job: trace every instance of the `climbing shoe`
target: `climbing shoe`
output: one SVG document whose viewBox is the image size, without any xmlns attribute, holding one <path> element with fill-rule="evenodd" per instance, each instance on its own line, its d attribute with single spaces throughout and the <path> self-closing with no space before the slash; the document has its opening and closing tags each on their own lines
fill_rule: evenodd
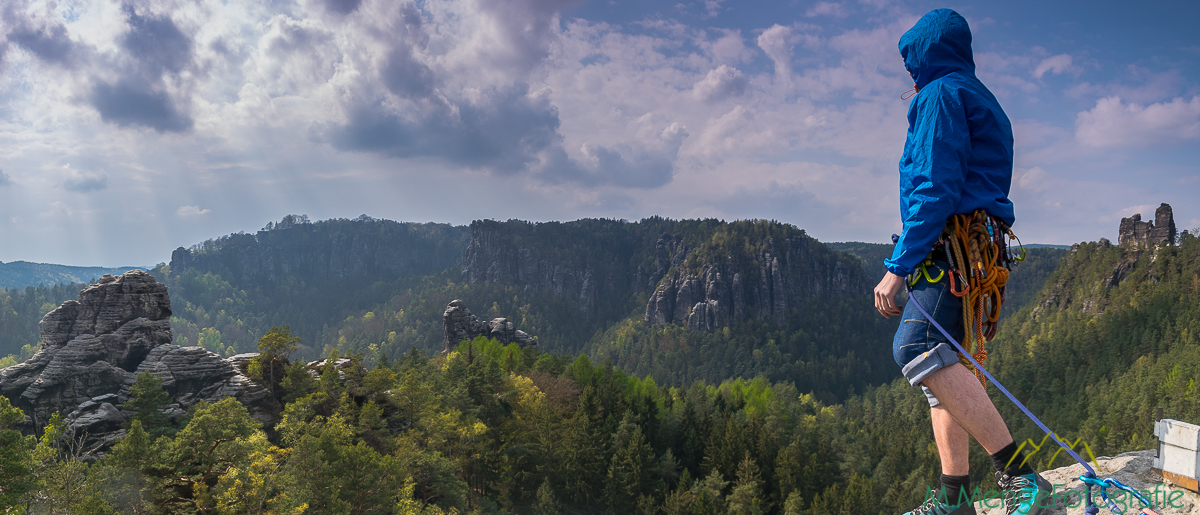
<svg viewBox="0 0 1200 515">
<path fill-rule="evenodd" d="M 941 503 L 936 497 L 930 497 L 926 502 L 919 507 L 903 515 L 976 515 L 976 510 L 973 504 L 965 502 L 959 505 L 950 505 Z"/>
<path fill-rule="evenodd" d="M 1005 509 L 1007 515 L 1038 515 L 1053 508 L 1053 487 L 1036 472 L 1022 475 L 1011 475 L 1006 472 L 999 472 L 997 476 L 997 483 L 1001 491 Z"/>
</svg>

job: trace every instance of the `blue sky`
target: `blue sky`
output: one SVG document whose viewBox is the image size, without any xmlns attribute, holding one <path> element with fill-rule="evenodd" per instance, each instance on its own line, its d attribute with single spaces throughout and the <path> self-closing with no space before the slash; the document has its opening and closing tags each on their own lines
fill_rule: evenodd
<svg viewBox="0 0 1200 515">
<path fill-rule="evenodd" d="M 978 76 L 992 89 L 1013 121 L 1017 148 L 1012 194 L 1019 220 L 1015 228 L 1025 241 L 1062 244 L 1115 237 L 1119 218 L 1171 203 L 1180 229 L 1200 229 L 1200 40 L 1191 26 L 1200 15 L 1197 2 L 1158 2 L 1133 8 L 1114 2 L 983 2 L 957 5 L 881 0 L 826 2 L 463 0 L 81 1 L 16 1 L 0 10 L 0 259 L 110 266 L 166 262 L 172 249 L 236 231 L 253 231 L 292 212 L 316 219 L 357 216 L 464 224 L 478 218 L 552 220 L 598 217 L 636 219 L 648 216 L 776 219 L 795 224 L 823 241 L 884 241 L 899 228 L 896 164 L 904 141 L 906 102 L 898 97 L 912 86 L 895 47 L 899 36 L 929 9 L 951 6 L 972 25 Z"/>
</svg>

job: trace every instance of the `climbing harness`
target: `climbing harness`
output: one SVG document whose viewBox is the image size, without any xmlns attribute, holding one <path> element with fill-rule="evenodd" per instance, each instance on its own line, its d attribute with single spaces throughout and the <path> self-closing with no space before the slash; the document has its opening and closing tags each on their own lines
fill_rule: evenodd
<svg viewBox="0 0 1200 515">
<path fill-rule="evenodd" d="M 969 354 L 980 363 L 987 359 L 986 343 L 995 337 L 1010 269 L 1026 257 L 1025 249 L 1011 229 L 1007 225 L 980 209 L 972 213 L 953 215 L 948 219 L 940 241 L 950 265 L 951 293 L 963 299 L 963 321 L 966 328 L 963 347 L 969 349 Z M 960 354 L 960 361 L 971 370 L 986 388 L 986 378 L 966 359 L 967 351 Z M 1013 254 L 1005 237 L 1016 241 L 1021 250 L 1020 256 Z"/>
<path fill-rule="evenodd" d="M 1102 497 L 1111 512 L 1119 515 L 1124 512 L 1107 496 L 1107 488 L 1114 487 L 1130 493 L 1147 507 L 1140 512 L 1144 515 L 1159 515 L 1146 498 L 1129 487 L 1112 478 L 1098 479 L 1095 472 L 1069 445 L 1064 442 L 1011 393 L 1005 388 L 971 355 L 966 352 L 962 345 L 951 336 L 914 298 L 909 286 L 909 300 L 948 341 L 974 366 L 975 370 L 989 380 L 1041 429 L 1048 435 L 1087 471 L 1079 478 L 1086 486 L 1085 513 L 1089 515 L 1097 515 L 1099 511 L 1094 502 L 1092 491 L 1093 487 L 1098 488 Z"/>
</svg>

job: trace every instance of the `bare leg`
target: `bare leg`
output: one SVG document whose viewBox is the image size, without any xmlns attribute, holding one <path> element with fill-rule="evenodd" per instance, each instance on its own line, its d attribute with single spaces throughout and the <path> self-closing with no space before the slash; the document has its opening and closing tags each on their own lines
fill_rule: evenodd
<svg viewBox="0 0 1200 515">
<path fill-rule="evenodd" d="M 939 401 L 942 408 L 990 454 L 994 454 L 1013 442 L 1006 425 L 980 383 L 966 367 L 959 363 L 935 371 L 921 382 L 932 391 Z M 939 452 L 942 445 L 939 440 Z"/>
<path fill-rule="evenodd" d="M 930 409 L 935 439 L 937 443 L 943 474 L 953 476 L 964 476 L 969 474 L 969 445 L 968 434 L 941 405 Z"/>
</svg>

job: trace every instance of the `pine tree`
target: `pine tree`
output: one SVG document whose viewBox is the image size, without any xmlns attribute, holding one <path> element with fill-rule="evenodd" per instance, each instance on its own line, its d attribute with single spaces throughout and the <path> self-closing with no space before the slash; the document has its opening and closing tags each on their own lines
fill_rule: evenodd
<svg viewBox="0 0 1200 515">
<path fill-rule="evenodd" d="M 0 395 L 0 511 L 5 511 L 15 506 L 28 490 L 31 485 L 33 462 L 31 451 L 34 446 L 33 437 L 25 437 L 18 431 L 10 428 L 24 420 L 24 414 L 19 408 L 13 407 L 7 397 Z"/>
<path fill-rule="evenodd" d="M 254 362 L 261 377 L 266 379 L 268 388 L 274 393 L 276 389 L 277 368 L 281 370 L 286 366 L 288 357 L 296 350 L 300 338 L 291 334 L 290 329 L 286 324 L 282 326 L 274 326 L 263 336 L 258 341 L 259 356 L 255 358 Z"/>
<path fill-rule="evenodd" d="M 744 456 L 743 460 L 739 463 L 737 479 L 732 491 L 727 498 L 728 514 L 733 515 L 762 515 L 768 508 L 763 498 L 762 483 L 758 466 L 747 451 Z"/>
<path fill-rule="evenodd" d="M 607 476 L 607 493 L 610 509 L 616 513 L 629 513 L 634 510 L 638 497 L 645 494 L 653 494 L 651 487 L 656 467 L 653 451 L 643 435 L 642 428 L 633 421 L 633 413 L 628 410 L 613 438 L 614 452 Z"/>
<path fill-rule="evenodd" d="M 169 418 L 159 410 L 171 402 L 170 394 L 162 386 L 163 381 L 158 374 L 147 371 L 137 375 L 136 381 L 130 388 L 130 400 L 124 405 L 134 411 L 133 420 L 141 423 L 143 429 L 151 435 L 151 440 L 155 437 L 175 432 Z"/>
<path fill-rule="evenodd" d="M 538 489 L 536 495 L 536 499 L 533 508 L 534 515 L 559 515 L 561 507 L 553 492 L 549 478 L 546 478 Z"/>
<path fill-rule="evenodd" d="M 803 515 L 803 499 L 799 492 L 793 490 L 787 497 L 784 503 L 782 515 Z"/>
</svg>

